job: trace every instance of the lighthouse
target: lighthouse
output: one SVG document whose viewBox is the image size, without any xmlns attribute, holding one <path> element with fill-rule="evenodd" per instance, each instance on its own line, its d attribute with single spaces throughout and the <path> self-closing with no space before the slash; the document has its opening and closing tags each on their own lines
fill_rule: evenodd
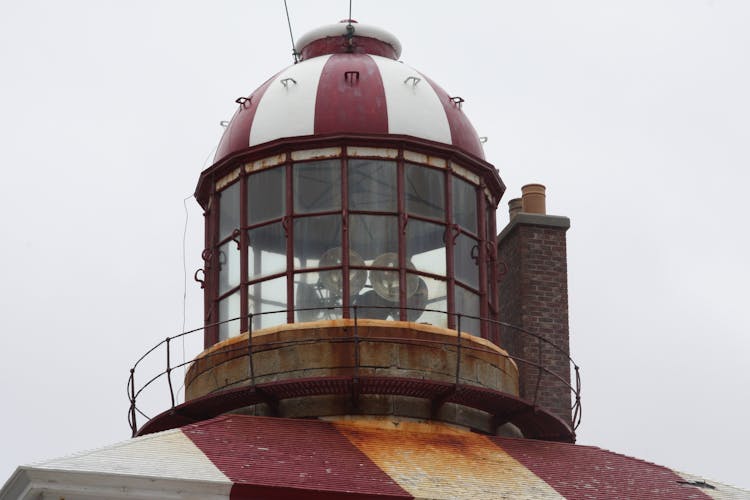
<svg viewBox="0 0 750 500">
<path fill-rule="evenodd" d="M 520 196 L 509 201 L 510 223 L 498 232 L 495 215 L 507 190 L 500 173 L 484 156 L 482 141 L 469 120 L 464 99 L 400 60 L 402 49 L 396 35 L 349 19 L 308 32 L 294 46 L 298 62 L 270 77 L 252 93 L 236 98 L 236 112 L 227 124 L 212 165 L 199 174 L 195 196 L 205 214 L 205 238 L 195 279 L 204 293 L 203 326 L 159 342 L 136 361 L 128 377 L 128 418 L 133 438 L 107 447 L 19 468 L 0 492 L 0 498 L 359 498 L 729 498 L 748 498 L 743 492 L 598 448 L 575 445 L 575 430 L 580 420 L 581 379 L 569 351 L 566 236 L 571 220 L 546 213 L 546 187 L 532 182 L 514 191 Z M 173 345 L 187 335 L 200 336 L 203 348 L 187 363 L 177 361 Z M 163 391 L 161 411 L 146 415 L 142 401 L 154 390 Z M 144 373 L 148 361 L 157 359 L 161 367 L 156 374 Z"/>
<path fill-rule="evenodd" d="M 512 259 L 499 260 L 495 214 L 505 189 L 499 173 L 484 157 L 482 143 L 464 111 L 462 97 L 448 93 L 426 75 L 400 61 L 401 45 L 395 36 L 382 29 L 347 20 L 309 32 L 296 43 L 299 62 L 279 72 L 250 94 L 237 99 L 237 109 L 218 146 L 214 164 L 200 174 L 195 196 L 205 213 L 204 266 L 196 274 L 204 291 L 204 350 L 190 365 L 185 378 L 185 401 L 139 426 L 135 396 L 131 413 L 134 434 L 143 435 L 235 411 L 250 415 L 289 418 L 405 418 L 448 423 L 484 433 L 574 442 L 567 323 L 556 322 L 555 339 L 537 327 L 559 308 L 567 309 L 565 292 L 549 299 L 541 291 L 532 294 L 544 306 L 523 321 L 503 322 L 500 305 L 510 303 L 500 295 L 518 293 L 499 282 L 498 266 L 520 272 Z M 564 266 L 564 234 L 569 220 L 527 213 L 513 220 L 537 217 L 523 227 L 557 230 L 563 254 L 545 259 Z M 562 405 L 538 405 L 552 390 Z M 536 268 L 521 270 L 533 281 L 542 271 Z"/>
</svg>

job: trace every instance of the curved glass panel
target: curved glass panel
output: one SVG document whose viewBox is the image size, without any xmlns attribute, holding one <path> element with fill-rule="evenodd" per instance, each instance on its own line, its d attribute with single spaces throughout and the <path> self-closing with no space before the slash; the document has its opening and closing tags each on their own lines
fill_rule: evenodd
<svg viewBox="0 0 750 500">
<path fill-rule="evenodd" d="M 445 226 L 427 222 L 416 219 L 409 219 L 406 228 L 406 244 L 407 258 L 411 260 L 417 270 L 423 271 L 433 274 L 446 275 Z"/>
<path fill-rule="evenodd" d="M 426 277 L 408 273 L 408 277 L 416 277 L 419 283 L 417 293 L 407 300 L 407 320 L 443 327 L 447 327 L 448 323 L 447 309 L 447 285 L 445 281 Z"/>
<path fill-rule="evenodd" d="M 275 326 L 281 324 L 286 323 L 287 317 L 286 308 L 287 310 L 287 278 L 286 276 L 256 283 L 248 286 L 248 313 L 257 315 L 252 317 L 252 325 L 254 330 Z"/>
<path fill-rule="evenodd" d="M 341 209 L 341 159 L 335 159 L 293 164 L 294 213 L 309 213 Z"/>
<path fill-rule="evenodd" d="M 341 214 L 328 215 L 299 218 L 294 220 L 294 263 L 295 269 L 299 269 L 319 267 L 320 260 L 324 253 L 336 248 L 340 248 L 342 244 L 342 218 Z"/>
<path fill-rule="evenodd" d="M 348 160 L 348 186 L 349 210 L 378 211 L 396 212 L 397 208 L 397 202 L 396 163 L 391 161 L 352 159 Z"/>
<path fill-rule="evenodd" d="M 367 264 L 371 264 L 373 260 L 384 253 L 393 252 L 398 252 L 398 221 L 396 216 L 364 215 L 351 214 L 349 218 L 349 242 L 350 248 L 362 257 Z"/>
<path fill-rule="evenodd" d="M 463 315 L 478 317 L 480 313 L 479 298 L 477 294 L 466 289 L 460 286 L 455 286 L 455 304 L 456 312 L 461 315 L 460 322 L 460 331 L 467 332 L 479 336 L 481 332 L 481 325 L 480 320 L 464 316 Z M 458 316 L 456 319 L 458 329 Z"/>
<path fill-rule="evenodd" d="M 236 182 L 221 192 L 219 202 L 220 207 L 219 214 L 219 241 L 231 235 L 234 230 L 240 227 L 240 183 Z"/>
<path fill-rule="evenodd" d="M 331 271 L 298 273 L 294 275 L 295 320 L 299 322 L 306 322 L 341 318 L 343 311 L 341 307 L 342 301 L 341 296 L 332 291 L 326 281 L 341 282 L 341 270 L 331 270 Z"/>
<path fill-rule="evenodd" d="M 219 301 L 219 321 L 223 322 L 231 319 L 231 321 L 219 324 L 219 340 L 221 341 L 239 335 L 240 331 L 240 293 L 238 291 L 230 295 Z"/>
<path fill-rule="evenodd" d="M 465 284 L 476 289 L 478 288 L 479 280 L 478 263 L 479 265 L 479 241 L 464 234 L 460 233 L 455 241 L 454 254 L 454 268 L 455 278 Z"/>
<path fill-rule="evenodd" d="M 496 283 L 489 249 L 486 262 L 479 262 L 480 245 L 494 241 L 496 233 L 492 196 L 478 186 L 479 176 L 455 165 L 453 171 L 436 167 L 435 158 L 445 165 L 446 158 L 407 155 L 402 168 L 393 156 L 377 159 L 340 157 L 342 149 L 331 150 L 317 160 L 305 161 L 310 155 L 293 155 L 293 166 L 280 164 L 248 173 L 218 194 L 218 218 L 209 218 L 210 234 L 217 235 L 212 247 L 220 264 L 212 269 L 214 304 L 222 320 L 238 317 L 244 299 L 253 317 L 250 325 L 254 330 L 288 322 L 287 308 L 307 309 L 294 312 L 294 321 L 304 322 L 343 317 L 343 307 L 357 306 L 357 317 L 412 321 L 446 327 L 455 325 L 452 314 L 476 316 L 483 310 L 496 317 Z M 239 320 L 218 327 L 221 340 L 240 333 Z M 231 234 L 245 222 L 247 246 L 239 250 Z M 476 334 L 481 333 L 480 321 L 462 317 L 461 329 Z M 479 270 L 486 270 L 486 304 L 480 302 Z M 487 208 L 481 227 L 477 207 Z M 343 274 L 344 261 L 349 262 L 349 276 Z M 247 276 L 240 275 L 240 265 L 247 267 Z M 342 179 L 344 161 L 348 178 Z M 243 188 L 247 197 L 239 196 Z"/>
<path fill-rule="evenodd" d="M 223 294 L 240 284 L 240 252 L 235 241 L 231 240 L 219 247 L 218 261 L 219 269 L 219 295 Z"/>
<path fill-rule="evenodd" d="M 453 222 L 467 230 L 474 233 L 478 233 L 477 224 L 477 213 L 476 190 L 475 186 L 455 176 L 452 179 L 452 208 Z"/>
<path fill-rule="evenodd" d="M 248 251 L 247 255 L 248 261 L 248 280 L 256 279 L 260 277 L 285 271 L 286 269 L 286 235 L 281 222 L 258 227 L 248 231 Z"/>
<path fill-rule="evenodd" d="M 445 175 L 443 171 L 407 163 L 405 167 L 405 200 L 407 212 L 414 214 L 441 220 L 445 220 L 445 192 L 444 187 Z"/>
<path fill-rule="evenodd" d="M 254 173 L 247 178 L 247 217 L 248 225 L 251 225 L 283 216 L 285 212 L 286 200 L 285 167 L 276 167 Z"/>
</svg>

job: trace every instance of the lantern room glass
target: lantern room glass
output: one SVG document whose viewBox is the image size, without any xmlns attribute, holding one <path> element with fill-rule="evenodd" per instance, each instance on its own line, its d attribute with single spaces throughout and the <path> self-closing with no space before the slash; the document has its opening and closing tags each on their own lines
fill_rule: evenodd
<svg viewBox="0 0 750 500">
<path fill-rule="evenodd" d="M 394 158 L 348 158 L 344 155 L 316 159 L 313 153 L 304 161 L 285 160 L 261 169 L 241 169 L 238 178 L 217 187 L 218 215 L 209 221 L 208 233 L 214 238 L 213 249 L 217 271 L 212 290 L 218 316 L 214 321 L 228 321 L 218 329 L 217 340 L 234 336 L 250 328 L 254 330 L 291 322 L 309 322 L 355 316 L 366 318 L 412 321 L 456 328 L 456 314 L 479 316 L 481 310 L 496 315 L 496 306 L 482 302 L 492 300 L 491 262 L 482 262 L 479 249 L 494 237 L 490 229 L 495 220 L 481 219 L 477 206 L 493 211 L 496 206 L 474 179 L 465 178 L 466 165 L 451 168 L 451 160 L 425 164 Z M 478 335 L 484 331 L 478 320 L 462 319 L 461 329 Z"/>
</svg>

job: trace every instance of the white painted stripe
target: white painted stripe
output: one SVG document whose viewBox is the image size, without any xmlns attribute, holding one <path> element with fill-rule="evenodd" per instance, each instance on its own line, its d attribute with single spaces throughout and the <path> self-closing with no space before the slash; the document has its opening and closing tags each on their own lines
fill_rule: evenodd
<svg viewBox="0 0 750 500">
<path fill-rule="evenodd" d="M 63 471 L 71 471 L 142 476 L 223 483 L 231 486 L 232 482 L 180 429 L 175 429 L 148 435 L 94 450 L 78 453 L 74 455 L 36 464 L 31 468 Z"/>
<path fill-rule="evenodd" d="M 283 71 L 270 83 L 258 105 L 250 132 L 249 145 L 253 146 L 284 137 L 311 135 L 314 133 L 315 106 L 318 86 L 323 68 L 331 55 L 327 55 L 310 59 L 290 67 Z M 286 80 L 286 85 L 282 83 Z"/>
<path fill-rule="evenodd" d="M 702 492 L 711 498 L 717 500 L 750 500 L 750 491 L 742 490 L 738 488 L 720 483 L 709 479 L 678 471 L 674 471 L 686 481 L 694 484 L 694 487 L 698 487 Z M 686 489 L 686 496 L 690 489 L 690 485 L 685 485 Z M 712 487 L 705 486 L 706 483 Z M 701 484 L 705 485 L 702 487 L 698 486 Z"/>
<path fill-rule="evenodd" d="M 371 56 L 376 63 L 379 69 L 385 92 L 387 106 L 389 133 L 409 135 L 451 145 L 451 135 L 448 120 L 441 102 L 432 87 L 421 74 L 412 68 L 402 63 L 378 56 Z M 415 84 L 413 80 L 405 81 L 410 77 L 415 77 L 422 80 Z"/>
<path fill-rule="evenodd" d="M 347 34 L 347 23 L 342 22 L 320 27 L 309 32 L 301 36 L 295 44 L 295 49 L 300 53 L 304 47 L 317 40 L 335 37 L 339 38 Z M 373 38 L 391 45 L 394 49 L 397 57 L 400 57 L 402 49 L 401 44 L 396 36 L 382 28 L 375 26 L 359 23 L 354 23 L 353 26 L 355 30 L 354 34 L 357 36 Z"/>
</svg>

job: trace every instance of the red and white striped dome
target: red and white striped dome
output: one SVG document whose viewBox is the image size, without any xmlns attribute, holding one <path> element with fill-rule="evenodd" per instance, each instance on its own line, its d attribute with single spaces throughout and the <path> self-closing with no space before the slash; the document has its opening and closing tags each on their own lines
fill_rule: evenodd
<svg viewBox="0 0 750 500">
<path fill-rule="evenodd" d="M 396 37 L 381 29 L 352 22 L 343 21 L 310 32 L 299 39 L 296 49 L 302 61 L 285 69 L 269 79 L 248 97 L 238 99 L 240 106 L 225 131 L 217 150 L 215 161 L 245 149 L 279 139 L 301 136 L 323 136 L 344 134 L 361 135 L 403 135 L 450 145 L 482 159 L 484 154 L 478 135 L 461 108 L 461 99 L 450 95 L 426 76 L 398 60 L 402 48 Z"/>
</svg>

